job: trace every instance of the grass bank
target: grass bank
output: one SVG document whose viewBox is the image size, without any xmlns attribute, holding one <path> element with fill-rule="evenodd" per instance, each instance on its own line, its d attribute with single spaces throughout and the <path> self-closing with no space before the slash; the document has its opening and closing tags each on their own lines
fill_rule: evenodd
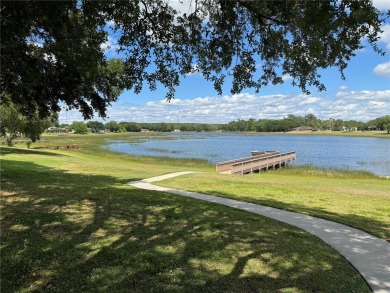
<svg viewBox="0 0 390 293">
<path fill-rule="evenodd" d="M 12 148 L 1 147 L 1 292 L 249 292 L 370 292 L 363 280 L 344 258 L 315 237 L 298 229 L 269 219 L 209 203 L 164 193 L 136 189 L 125 184 L 130 181 L 177 171 L 190 170 L 205 172 L 163 182 L 184 189 L 204 189 L 208 192 L 225 196 L 239 196 L 244 200 L 257 200 L 250 196 L 270 183 L 266 192 L 270 205 L 272 193 L 275 197 L 273 201 L 293 205 L 285 201 L 292 188 L 298 194 L 302 192 L 309 194 L 320 174 L 307 175 L 288 173 L 269 173 L 247 176 L 223 176 L 214 173 L 212 167 L 200 160 L 178 160 L 163 158 L 139 158 L 107 152 L 99 148 L 106 138 L 135 140 L 142 139 L 141 135 L 44 136 L 51 145 L 80 144 L 80 149 L 64 150 L 29 149 L 19 145 Z M 374 200 L 378 191 L 385 195 L 390 182 L 370 177 L 363 180 L 366 189 L 372 189 Z M 336 177 L 341 197 L 342 185 L 347 191 L 350 179 Z M 323 176 L 323 189 L 333 186 L 334 176 Z M 305 212 L 321 211 L 329 202 L 318 200 L 319 205 Z M 383 232 L 389 219 L 378 217 Z M 289 187 L 288 183 L 300 177 L 301 183 Z M 359 221 L 371 219 L 367 214 L 359 215 Z M 381 200 L 376 205 L 386 208 Z M 278 186 L 278 177 L 283 187 Z"/>
</svg>

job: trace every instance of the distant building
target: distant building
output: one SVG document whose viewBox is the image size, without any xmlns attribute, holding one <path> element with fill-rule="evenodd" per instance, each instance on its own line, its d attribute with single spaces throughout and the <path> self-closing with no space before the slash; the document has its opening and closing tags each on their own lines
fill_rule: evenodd
<svg viewBox="0 0 390 293">
<path fill-rule="evenodd" d="M 68 133 L 69 131 L 69 129 L 67 128 L 51 127 L 50 127 L 44 132 L 49 133 Z"/>
<path fill-rule="evenodd" d="M 313 131 L 313 128 L 309 126 L 302 126 L 294 128 L 293 127 L 293 131 Z"/>
<path fill-rule="evenodd" d="M 345 132 L 357 131 L 358 130 L 357 127 L 353 127 L 349 128 L 344 126 L 342 126 L 342 131 Z"/>
</svg>

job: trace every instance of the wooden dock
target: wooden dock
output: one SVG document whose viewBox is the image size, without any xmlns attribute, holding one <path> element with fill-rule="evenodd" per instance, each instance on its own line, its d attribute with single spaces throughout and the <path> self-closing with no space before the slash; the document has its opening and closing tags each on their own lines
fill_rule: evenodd
<svg viewBox="0 0 390 293">
<path fill-rule="evenodd" d="M 231 174 L 246 174 L 255 172 L 259 172 L 263 170 L 274 169 L 284 166 L 296 159 L 296 152 L 288 152 L 282 154 L 276 151 L 271 151 L 261 152 L 253 151 L 251 157 L 247 157 L 238 159 L 221 162 L 216 164 L 216 171 L 220 173 Z"/>
</svg>

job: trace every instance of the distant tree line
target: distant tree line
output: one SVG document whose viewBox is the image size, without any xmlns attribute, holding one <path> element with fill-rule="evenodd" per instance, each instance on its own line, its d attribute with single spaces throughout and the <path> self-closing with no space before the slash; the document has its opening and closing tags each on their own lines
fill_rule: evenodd
<svg viewBox="0 0 390 293">
<path fill-rule="evenodd" d="M 64 124 L 58 126 L 67 128 L 76 133 L 87 133 L 88 131 L 96 133 L 103 132 L 140 132 L 144 130 L 160 132 L 185 131 L 198 131 L 196 132 L 211 131 L 268 132 L 285 132 L 292 131 L 296 128 L 302 126 L 314 131 L 326 130 L 335 131 L 367 131 L 374 130 L 390 132 L 390 115 L 381 117 L 365 122 L 352 120 L 332 119 L 332 118 L 324 120 L 317 118 L 314 114 L 309 114 L 305 116 L 296 116 L 291 114 L 282 119 L 261 119 L 257 120 L 253 118 L 246 120 L 241 119 L 224 124 L 187 123 L 150 123 L 122 122 L 110 121 L 106 123 L 95 121 L 82 122 L 76 121 L 70 125 Z"/>
<path fill-rule="evenodd" d="M 89 132 L 95 133 L 110 132 L 141 132 L 141 130 L 150 131 L 161 132 L 184 131 L 190 131 L 201 132 L 205 131 L 209 132 L 216 131 L 220 131 L 224 128 L 222 124 L 208 124 L 186 123 L 167 123 L 163 122 L 159 123 L 148 123 L 126 122 L 122 122 L 110 121 L 106 123 L 95 121 L 81 122 L 83 121 L 75 121 L 71 124 L 58 124 L 54 125 L 60 129 L 67 129 L 76 133 L 81 134 Z"/>
<path fill-rule="evenodd" d="M 74 122 L 70 125 L 61 125 L 67 127 L 77 133 L 85 133 L 89 131 L 96 133 L 101 132 L 140 132 L 142 129 L 150 131 L 161 132 L 184 131 L 206 132 L 221 131 L 256 132 L 288 132 L 302 126 L 314 131 L 367 131 L 374 130 L 390 132 L 390 115 L 381 117 L 365 122 L 352 120 L 332 119 L 332 118 L 324 120 L 317 118 L 314 114 L 309 114 L 305 116 L 296 116 L 291 114 L 282 119 L 261 119 L 257 120 L 253 118 L 246 120 L 242 120 L 232 121 L 226 124 L 173 123 L 151 123 L 121 122 L 111 121 L 104 123 L 96 121 L 80 122 Z"/>
<path fill-rule="evenodd" d="M 151 131 L 165 132 L 176 131 L 174 130 L 187 131 L 193 131 L 197 132 L 208 131 L 218 131 L 222 129 L 222 124 L 209 124 L 187 123 L 141 123 L 142 129 L 147 129 Z"/>
<path fill-rule="evenodd" d="M 16 138 L 23 137 L 32 142 L 36 141 L 45 130 L 49 132 L 63 132 L 72 131 L 79 134 L 90 132 L 96 133 L 111 132 L 141 132 L 142 130 L 149 131 L 163 132 L 182 131 L 208 132 L 221 131 L 252 132 L 289 132 L 296 128 L 301 127 L 315 131 L 323 130 L 338 131 L 385 131 L 390 134 L 390 115 L 383 116 L 366 122 L 352 120 L 330 119 L 322 120 L 311 114 L 302 117 L 289 114 L 284 119 L 253 119 L 232 121 L 226 124 L 184 123 L 150 123 L 122 122 L 110 121 L 105 123 L 97 121 L 76 121 L 71 124 L 59 124 L 57 114 L 54 112 L 50 118 L 41 119 L 37 115 L 33 117 L 29 117 L 23 116 L 17 108 L 17 105 L 12 104 L 7 107 L 0 105 L 0 136 L 5 138 L 6 143 L 11 146 Z"/>
<path fill-rule="evenodd" d="M 240 131 L 263 132 L 286 132 L 291 131 L 298 127 L 305 126 L 309 127 L 315 131 L 323 130 L 340 131 L 354 131 L 352 130 L 366 131 L 371 130 L 386 131 L 390 134 L 390 117 L 389 115 L 381 117 L 365 122 L 352 120 L 332 119 L 322 120 L 318 118 L 313 114 L 309 114 L 303 117 L 289 114 L 286 118 L 280 119 L 264 119 L 256 120 L 252 118 L 248 120 L 242 120 L 232 121 L 222 126 L 222 130 L 227 131 Z"/>
<path fill-rule="evenodd" d="M 370 130 L 378 130 L 387 131 L 388 134 L 390 134 L 390 115 L 386 115 L 369 121 L 367 123 L 367 129 Z"/>
<path fill-rule="evenodd" d="M 79 134 L 86 133 L 89 131 L 93 133 L 110 132 L 141 132 L 141 124 L 134 122 L 121 122 L 111 121 L 104 123 L 97 121 L 90 121 L 86 122 L 78 121 L 74 121 L 71 125 L 65 124 L 59 125 L 59 127 L 64 128 L 68 128 L 69 130 Z"/>
</svg>

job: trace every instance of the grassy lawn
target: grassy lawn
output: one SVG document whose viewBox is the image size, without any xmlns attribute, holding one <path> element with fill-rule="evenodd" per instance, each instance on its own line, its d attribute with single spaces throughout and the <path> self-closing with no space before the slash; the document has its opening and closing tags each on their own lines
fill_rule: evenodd
<svg viewBox="0 0 390 293">
<path fill-rule="evenodd" d="M 99 149 L 105 138 L 142 139 L 141 135 L 123 135 L 47 136 L 51 145 L 77 143 L 82 147 L 76 150 L 26 149 L 23 144 L 12 148 L 1 147 L 1 292 L 265 292 L 370 292 L 358 273 L 336 252 L 315 237 L 296 228 L 265 218 L 225 207 L 164 193 L 134 189 L 126 182 L 177 171 L 189 170 L 205 172 L 166 181 L 164 185 L 209 193 L 272 205 L 327 217 L 333 217 L 348 223 L 349 219 L 372 230 L 387 240 L 389 233 L 389 181 L 364 175 L 296 174 L 292 171 L 242 176 L 224 176 L 215 174 L 210 166 L 199 160 L 178 160 L 162 158 L 137 158 L 107 152 Z M 347 202 L 351 207 L 332 207 Z"/>
<path fill-rule="evenodd" d="M 328 219 L 361 229 L 386 240 L 390 242 L 390 180 L 378 177 L 362 172 L 329 171 L 308 167 L 294 167 L 290 168 L 248 175 L 228 175 L 212 173 L 202 174 L 194 174 L 189 176 L 174 178 L 156 183 L 157 185 L 221 196 L 278 208 Z"/>
</svg>

